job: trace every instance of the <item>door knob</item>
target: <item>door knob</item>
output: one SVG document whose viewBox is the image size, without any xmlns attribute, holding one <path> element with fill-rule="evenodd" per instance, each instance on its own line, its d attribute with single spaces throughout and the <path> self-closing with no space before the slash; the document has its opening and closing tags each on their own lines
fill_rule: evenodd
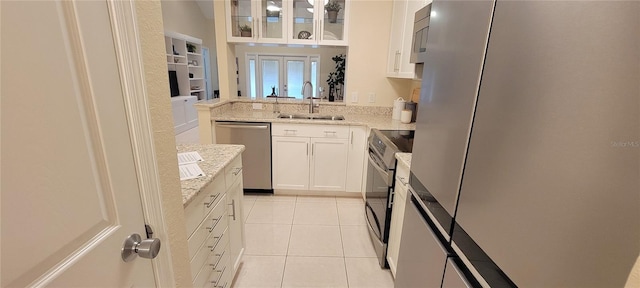
<svg viewBox="0 0 640 288">
<path fill-rule="evenodd" d="M 127 262 L 131 261 L 138 256 L 149 259 L 154 259 L 158 255 L 161 245 L 160 239 L 156 238 L 151 238 L 142 240 L 140 234 L 134 233 L 127 237 L 124 243 L 121 254 L 124 261 Z"/>
</svg>

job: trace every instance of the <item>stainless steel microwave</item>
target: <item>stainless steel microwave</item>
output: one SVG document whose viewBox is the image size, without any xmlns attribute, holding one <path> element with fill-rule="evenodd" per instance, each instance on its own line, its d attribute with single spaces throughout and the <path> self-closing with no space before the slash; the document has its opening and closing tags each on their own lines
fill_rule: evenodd
<svg viewBox="0 0 640 288">
<path fill-rule="evenodd" d="M 415 13 L 412 43 L 410 59 L 410 63 L 424 63 L 426 55 L 426 44 L 428 35 L 430 16 L 431 8 L 431 4 L 429 4 L 422 8 Z"/>
</svg>

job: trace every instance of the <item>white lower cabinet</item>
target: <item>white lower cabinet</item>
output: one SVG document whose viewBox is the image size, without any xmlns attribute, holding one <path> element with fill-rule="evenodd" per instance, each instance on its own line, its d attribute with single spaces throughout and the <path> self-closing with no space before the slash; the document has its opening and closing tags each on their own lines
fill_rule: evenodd
<svg viewBox="0 0 640 288">
<path fill-rule="evenodd" d="M 171 98 L 175 133 L 178 134 L 188 130 L 197 126 L 198 124 L 197 113 L 196 109 L 193 105 L 197 102 L 198 98 L 195 96 L 177 96 Z"/>
<path fill-rule="evenodd" d="M 244 224 L 242 220 L 243 211 L 242 166 L 241 156 L 237 156 L 224 170 L 224 173 L 216 176 L 185 208 L 185 215 L 188 240 L 188 247 L 192 277 L 194 287 L 209 287 L 222 288 L 230 287 L 241 261 L 245 245 Z"/>
<path fill-rule="evenodd" d="M 405 206 L 408 195 L 407 185 L 408 185 L 409 168 L 398 160 L 394 190 L 392 211 L 390 225 L 387 253 L 387 260 L 393 276 L 395 277 L 398 260 L 401 236 L 402 232 L 402 227 L 404 219 Z"/>
<path fill-rule="evenodd" d="M 304 137 L 296 137 L 272 136 L 272 180 L 274 189 L 284 189 L 309 190 L 309 150 L 310 138 Z"/>
<path fill-rule="evenodd" d="M 346 187 L 348 144 L 348 139 L 320 138 L 311 138 L 311 160 L 310 179 L 309 190 L 332 191 L 345 191 Z"/>
<path fill-rule="evenodd" d="M 349 126 L 335 125 L 321 125 L 289 124 L 273 123 L 272 128 L 272 179 L 274 189 L 305 191 L 303 190 L 318 191 L 360 192 L 361 188 L 364 151 L 359 139 L 357 144 L 353 146 L 354 140 Z M 348 189 L 350 164 L 357 170 L 354 174 L 358 179 L 352 189 Z M 355 154 L 354 161 L 360 158 L 360 163 L 351 163 L 351 154 Z"/>
<path fill-rule="evenodd" d="M 367 140 L 368 128 L 364 126 L 350 126 L 348 149 L 346 189 L 347 192 L 362 193 L 364 199 L 364 185 L 363 183 L 366 164 Z"/>
</svg>

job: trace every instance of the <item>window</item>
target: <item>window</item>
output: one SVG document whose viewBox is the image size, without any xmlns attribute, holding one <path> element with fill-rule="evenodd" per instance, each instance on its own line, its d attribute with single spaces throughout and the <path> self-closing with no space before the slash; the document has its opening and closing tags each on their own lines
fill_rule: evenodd
<svg viewBox="0 0 640 288">
<path fill-rule="evenodd" d="M 314 88 L 312 92 L 314 97 L 317 97 L 319 70 L 319 56 L 315 55 L 263 55 L 247 54 L 246 58 L 247 68 L 246 83 L 250 98 L 261 98 L 273 95 L 291 97 L 302 99 L 302 86 L 305 81 L 310 81 Z"/>
</svg>

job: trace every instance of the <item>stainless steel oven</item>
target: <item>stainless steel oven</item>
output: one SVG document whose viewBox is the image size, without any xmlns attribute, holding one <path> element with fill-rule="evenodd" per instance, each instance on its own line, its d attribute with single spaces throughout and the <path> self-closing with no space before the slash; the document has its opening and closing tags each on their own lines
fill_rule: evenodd
<svg viewBox="0 0 640 288">
<path fill-rule="evenodd" d="M 411 148 L 413 139 L 413 131 L 383 130 L 372 129 L 368 142 L 368 162 L 366 192 L 365 211 L 370 236 L 380 263 L 381 267 L 388 267 L 386 260 L 387 245 L 389 234 L 389 229 L 393 199 L 393 190 L 396 164 L 395 153 L 400 152 L 411 152 Z"/>
</svg>

